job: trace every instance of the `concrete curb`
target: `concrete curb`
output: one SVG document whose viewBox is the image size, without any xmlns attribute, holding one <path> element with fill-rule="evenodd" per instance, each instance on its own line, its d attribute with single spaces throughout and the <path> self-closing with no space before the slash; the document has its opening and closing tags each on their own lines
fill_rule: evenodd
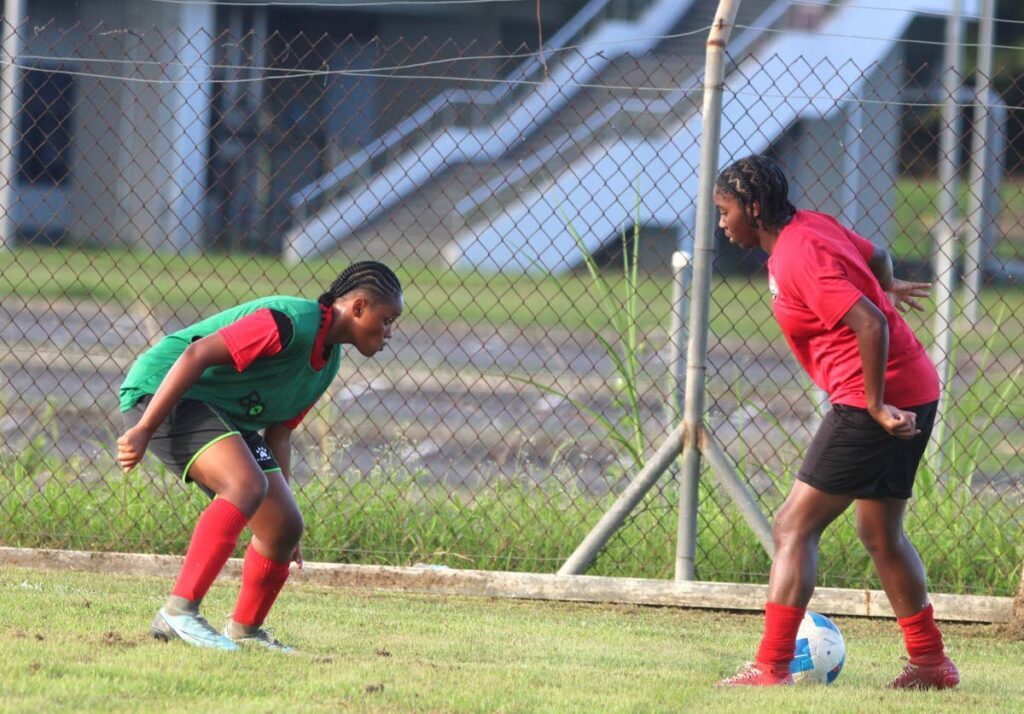
<svg viewBox="0 0 1024 714">
<path fill-rule="evenodd" d="M 649 579 L 464 570 L 430 567 L 406 567 L 321 563 L 306 563 L 301 571 L 293 571 L 293 581 L 327 587 L 477 597 L 494 597 L 598 603 L 616 603 L 693 608 L 762 611 L 767 593 L 767 585 L 669 581 Z M 58 570 L 70 570 L 156 576 L 171 579 L 176 575 L 183 559 L 177 556 L 0 547 L 0 566 Z M 1014 598 L 975 595 L 931 594 L 937 620 L 1004 624 L 1011 620 Z M 818 587 L 809 608 L 825 614 L 890 618 L 894 616 L 883 591 Z M 241 572 L 241 559 L 231 559 L 220 577 L 237 579 Z"/>
</svg>

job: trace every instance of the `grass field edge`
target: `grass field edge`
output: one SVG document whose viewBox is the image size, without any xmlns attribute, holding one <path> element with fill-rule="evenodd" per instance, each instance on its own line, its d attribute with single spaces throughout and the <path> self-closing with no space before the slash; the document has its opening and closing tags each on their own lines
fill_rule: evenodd
<svg viewBox="0 0 1024 714">
<path fill-rule="evenodd" d="M 762 611 L 767 594 L 767 585 L 576 575 L 564 575 L 472 570 L 415 566 L 411 567 L 306 562 L 301 570 L 293 571 L 292 582 L 338 588 L 459 596 L 624 604 L 722 610 Z M 181 556 L 128 553 L 0 547 L 0 566 L 54 570 L 73 570 L 173 578 L 181 566 Z M 1010 597 L 932 593 L 930 597 L 935 607 L 936 619 L 945 621 L 1004 624 L 1012 620 L 1014 598 Z M 894 616 L 884 593 L 877 590 L 842 588 L 817 588 L 809 608 L 828 615 L 890 618 Z M 238 579 L 241 573 L 242 559 L 230 559 L 220 578 Z"/>
</svg>

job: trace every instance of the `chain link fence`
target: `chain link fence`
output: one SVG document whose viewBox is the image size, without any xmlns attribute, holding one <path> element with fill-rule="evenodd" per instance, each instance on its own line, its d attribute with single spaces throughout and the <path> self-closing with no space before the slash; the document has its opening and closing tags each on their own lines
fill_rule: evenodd
<svg viewBox="0 0 1024 714">
<path fill-rule="evenodd" d="M 306 559 L 555 572 L 675 422 L 680 389 L 673 357 L 687 329 L 672 331 L 672 255 L 692 244 L 705 29 L 695 23 L 640 54 L 590 54 L 576 47 L 540 56 L 523 48 L 465 46 L 425 39 L 362 43 L 350 38 L 161 31 L 122 33 L 52 25 L 23 29 L 23 54 L 4 78 L 14 114 L 1 115 L 7 224 L 0 277 L 0 542 L 12 545 L 181 553 L 205 497 L 179 482 L 151 457 L 126 477 L 114 463 L 118 386 L 135 357 L 169 331 L 248 299 L 279 293 L 315 298 L 350 261 L 368 258 L 389 263 L 404 281 L 407 307 L 390 350 L 371 360 L 346 353 L 340 377 L 295 434 L 294 487 L 306 518 Z M 779 158 L 791 176 L 797 205 L 830 212 L 894 254 L 899 276 L 934 280 L 939 250 L 953 251 L 953 300 L 907 319 L 938 362 L 951 365 L 941 428 L 919 478 L 909 526 L 938 591 L 1015 593 L 1022 560 L 1024 232 L 1020 154 L 1021 116 L 969 75 L 951 85 L 937 63 L 909 66 L 897 41 L 860 42 L 848 58 L 827 42 L 789 37 L 779 14 L 753 28 L 777 4 L 750 2 L 730 48 L 723 122 L 723 162 L 762 150 Z M 720 241 L 712 297 L 707 421 L 767 515 L 780 505 L 827 404 L 791 357 L 771 316 L 763 256 L 743 255 Z M 667 473 L 597 560 L 593 573 L 671 578 L 678 506 L 676 479 Z M 730 502 L 705 478 L 698 517 L 697 578 L 765 582 L 770 562 Z M 847 517 L 823 539 L 821 584 L 872 586 L 872 568 Z M 953 161 L 952 179 L 939 181 L 943 159 Z M 952 95 L 957 111 L 941 113 Z"/>
</svg>

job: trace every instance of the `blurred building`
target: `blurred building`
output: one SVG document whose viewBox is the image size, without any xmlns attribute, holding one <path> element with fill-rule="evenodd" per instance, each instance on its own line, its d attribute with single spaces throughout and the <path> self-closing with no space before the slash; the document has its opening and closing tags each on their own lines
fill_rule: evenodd
<svg viewBox="0 0 1024 714">
<path fill-rule="evenodd" d="M 421 63 L 463 53 L 484 56 L 511 53 L 537 44 L 536 7 L 531 3 L 405 4 L 320 0 L 314 4 L 280 2 L 261 6 L 173 3 L 143 0 L 21 0 L 26 21 L 18 28 L 21 47 L 17 84 L 15 189 L 10 210 L 20 239 L 71 240 L 82 243 L 148 245 L 184 250 L 215 245 L 271 248 L 289 214 L 281 198 L 323 173 L 331 164 L 428 100 L 431 93 L 407 80 L 334 74 L 282 80 L 288 72 L 357 70 L 379 65 Z M 429 65 L 411 72 L 492 77 L 506 68 L 502 60 L 478 60 L 429 72 Z M 557 28 L 583 4 L 583 0 L 546 0 L 542 6 L 542 32 Z"/>
</svg>

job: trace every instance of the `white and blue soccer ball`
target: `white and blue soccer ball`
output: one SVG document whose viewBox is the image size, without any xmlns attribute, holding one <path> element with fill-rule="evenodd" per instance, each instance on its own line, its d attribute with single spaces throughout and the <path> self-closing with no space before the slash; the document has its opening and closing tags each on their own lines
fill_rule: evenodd
<svg viewBox="0 0 1024 714">
<path fill-rule="evenodd" d="M 830 684 L 837 678 L 845 663 L 845 643 L 842 635 L 838 628 L 830 619 L 816 612 L 807 611 L 797 633 L 795 656 L 791 666 L 791 672 L 795 682 L 799 684 Z"/>
</svg>

